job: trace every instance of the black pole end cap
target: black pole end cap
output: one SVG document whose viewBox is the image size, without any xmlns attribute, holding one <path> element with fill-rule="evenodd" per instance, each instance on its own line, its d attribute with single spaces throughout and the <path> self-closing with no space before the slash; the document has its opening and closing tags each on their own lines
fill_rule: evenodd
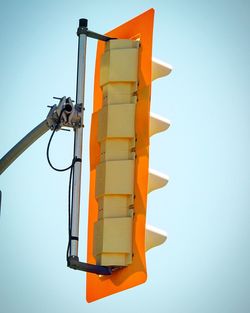
<svg viewBox="0 0 250 313">
<path fill-rule="evenodd" d="M 87 28 L 88 24 L 88 20 L 83 18 L 79 19 L 79 27 L 83 27 Z"/>
</svg>

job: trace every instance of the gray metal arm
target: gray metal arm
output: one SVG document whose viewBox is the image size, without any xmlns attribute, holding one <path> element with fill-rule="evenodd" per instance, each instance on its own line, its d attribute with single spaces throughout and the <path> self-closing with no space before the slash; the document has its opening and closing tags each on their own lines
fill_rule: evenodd
<svg viewBox="0 0 250 313">
<path fill-rule="evenodd" d="M 42 122 L 31 131 L 22 139 L 8 152 L 1 158 L 0 163 L 0 174 L 2 174 L 19 156 L 31 145 L 50 129 L 49 125 L 48 124 L 47 119 L 46 119 Z"/>
<path fill-rule="evenodd" d="M 80 127 L 80 123 L 81 117 L 78 106 L 73 106 L 73 102 L 70 97 L 66 98 L 65 96 L 60 99 L 59 104 L 52 106 L 48 114 L 46 119 L 37 126 L 30 132 L 21 140 L 8 152 L 6 154 L 0 161 L 0 174 L 2 174 L 22 153 L 37 140 L 50 129 L 52 130 L 56 128 L 57 131 L 63 127 L 61 126 L 76 128 Z"/>
</svg>

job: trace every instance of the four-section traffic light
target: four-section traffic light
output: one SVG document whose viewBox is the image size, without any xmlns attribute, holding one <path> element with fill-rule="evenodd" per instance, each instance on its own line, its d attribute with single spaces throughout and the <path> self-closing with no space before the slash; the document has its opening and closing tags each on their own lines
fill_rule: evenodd
<svg viewBox="0 0 250 313">
<path fill-rule="evenodd" d="M 112 275 L 103 276 L 87 273 L 87 301 L 90 302 L 135 286 L 145 282 L 147 277 L 146 268 L 145 251 L 164 242 L 166 238 L 166 233 L 151 226 L 146 226 L 146 217 L 147 197 L 148 193 L 165 185 L 168 181 L 168 177 L 149 169 L 149 148 L 150 136 L 167 129 L 170 123 L 166 120 L 150 113 L 151 84 L 154 79 L 170 74 L 171 67 L 157 60 L 152 60 L 152 43 L 154 10 L 152 9 L 111 31 L 107 35 L 115 39 L 98 43 L 96 62 L 94 94 L 94 105 L 91 125 L 90 146 L 90 181 L 87 260 L 92 263 L 112 268 Z"/>
</svg>

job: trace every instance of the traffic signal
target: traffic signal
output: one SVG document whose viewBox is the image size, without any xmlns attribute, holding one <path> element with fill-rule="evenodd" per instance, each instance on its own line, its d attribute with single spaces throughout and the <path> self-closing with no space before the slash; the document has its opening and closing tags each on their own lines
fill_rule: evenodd
<svg viewBox="0 0 250 313">
<path fill-rule="evenodd" d="M 96 61 L 94 93 L 94 104 L 91 124 L 90 147 L 90 177 L 87 262 L 112 268 L 112 274 L 101 276 L 87 272 L 87 301 L 91 302 L 104 297 L 144 283 L 147 279 L 145 251 L 164 242 L 166 238 L 166 233 L 151 226 L 146 226 L 146 217 L 147 197 L 148 193 L 163 186 L 168 182 L 168 178 L 155 171 L 149 170 L 149 146 L 150 136 L 168 128 L 170 124 L 168 121 L 150 113 L 151 82 L 155 79 L 169 74 L 171 70 L 170 66 L 156 60 L 152 60 L 152 43 L 154 10 L 151 9 L 106 34 L 113 39 L 106 42 L 98 42 Z"/>
</svg>

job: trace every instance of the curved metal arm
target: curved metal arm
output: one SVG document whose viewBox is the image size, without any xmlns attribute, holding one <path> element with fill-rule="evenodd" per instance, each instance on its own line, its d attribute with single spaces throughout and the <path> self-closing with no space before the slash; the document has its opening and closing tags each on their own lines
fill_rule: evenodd
<svg viewBox="0 0 250 313">
<path fill-rule="evenodd" d="M 50 129 L 46 118 L 43 122 L 42 122 L 37 126 L 22 139 L 8 152 L 1 158 L 0 163 L 0 174 L 2 174 L 19 156 L 31 145 Z"/>
</svg>

